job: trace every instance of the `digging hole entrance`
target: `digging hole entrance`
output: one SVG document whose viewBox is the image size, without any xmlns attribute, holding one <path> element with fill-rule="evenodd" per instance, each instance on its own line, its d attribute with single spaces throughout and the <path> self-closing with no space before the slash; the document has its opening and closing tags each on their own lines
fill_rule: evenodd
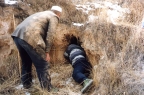
<svg viewBox="0 0 144 95">
<path fill-rule="evenodd" d="M 72 35 L 65 35 L 66 40 L 68 43 L 68 45 L 72 44 L 81 45 L 81 41 L 80 41 L 79 37 Z"/>
<path fill-rule="evenodd" d="M 56 39 L 56 40 L 53 47 L 52 48 L 50 53 L 51 57 L 51 63 L 54 64 L 61 64 L 62 62 L 62 64 L 66 62 L 66 61 L 63 55 L 68 45 L 73 44 L 81 45 L 81 43 L 79 39 L 80 38 L 72 34 L 64 34 L 62 38 L 61 36 L 61 39 Z"/>
</svg>

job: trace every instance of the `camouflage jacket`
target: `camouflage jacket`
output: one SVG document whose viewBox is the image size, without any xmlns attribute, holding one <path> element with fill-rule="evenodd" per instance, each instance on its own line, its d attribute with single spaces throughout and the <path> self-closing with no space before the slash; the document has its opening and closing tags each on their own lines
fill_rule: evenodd
<svg viewBox="0 0 144 95">
<path fill-rule="evenodd" d="M 28 17 L 21 23 L 17 26 L 15 31 L 12 33 L 12 37 L 17 37 L 25 41 L 33 47 L 37 52 L 38 53 L 43 57 L 45 57 L 45 53 L 50 51 L 51 47 L 52 34 L 54 33 L 58 23 L 59 19 L 52 11 L 42 11 L 44 12 L 39 12 L 32 15 Z"/>
</svg>

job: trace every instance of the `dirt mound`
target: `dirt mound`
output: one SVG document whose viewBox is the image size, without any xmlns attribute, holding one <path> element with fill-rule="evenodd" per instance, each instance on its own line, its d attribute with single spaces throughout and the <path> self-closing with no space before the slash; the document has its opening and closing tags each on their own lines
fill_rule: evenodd
<svg viewBox="0 0 144 95">
<path fill-rule="evenodd" d="M 62 6 L 64 12 L 61 19 L 56 33 L 54 36 L 53 44 L 52 48 L 50 52 L 51 58 L 51 69 L 50 69 L 52 80 L 52 84 L 57 87 L 61 89 L 60 92 L 50 94 L 58 95 L 60 94 L 79 95 L 80 93 L 79 91 L 81 87 L 80 85 L 75 83 L 71 78 L 72 69 L 70 65 L 62 63 L 67 63 L 64 58 L 63 54 L 68 43 L 66 39 L 66 35 L 73 35 L 77 37 L 82 44 L 82 46 L 86 52 L 89 60 L 93 67 L 93 71 L 91 75 L 94 80 L 94 85 L 93 89 L 86 94 L 90 94 L 95 95 L 99 94 L 104 95 L 124 94 L 129 95 L 143 95 L 143 88 L 144 54 L 144 34 L 143 30 L 140 25 L 144 8 L 142 3 L 134 1 L 128 0 L 127 2 L 124 0 L 117 0 L 122 3 L 118 3 L 113 4 L 109 2 L 88 3 L 82 3 L 82 5 L 74 5 L 70 2 L 64 2 L 64 0 L 45 0 L 42 2 L 38 0 L 34 1 L 29 0 L 25 0 L 25 2 L 21 2 L 18 6 L 12 7 L 0 7 L 0 13 L 1 11 L 0 20 L 1 20 L 0 25 L 0 51 L 1 65 L 0 63 L 2 69 L 0 69 L 1 77 L 0 76 L 2 87 L 1 85 L 2 93 L 8 93 L 9 89 L 11 92 L 11 88 L 19 83 L 20 61 L 18 53 L 10 35 L 16 26 L 25 18 L 35 12 L 41 11 L 49 9 L 52 5 L 56 4 Z M 121 6 L 128 8 L 129 12 L 125 12 L 125 10 L 117 10 L 119 9 L 124 9 L 117 4 L 122 4 Z M 25 90 L 19 91 L 12 89 L 13 93 L 25 93 Z M 36 80 L 35 88 L 39 87 L 38 81 Z M 109 15 L 113 13 L 113 12 L 117 14 L 116 17 L 113 15 Z M 115 6 L 117 7 L 115 10 Z M 42 94 L 44 93 L 42 90 Z M 122 13 L 123 15 L 119 14 Z"/>
</svg>

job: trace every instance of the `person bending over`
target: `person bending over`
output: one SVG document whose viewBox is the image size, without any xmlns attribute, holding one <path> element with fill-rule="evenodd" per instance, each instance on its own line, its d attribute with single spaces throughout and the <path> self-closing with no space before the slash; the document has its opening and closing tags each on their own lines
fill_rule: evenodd
<svg viewBox="0 0 144 95">
<path fill-rule="evenodd" d="M 19 51 L 20 56 L 22 61 L 22 65 L 21 80 L 24 87 L 25 88 L 27 89 L 31 87 L 32 83 L 32 62 L 36 68 L 37 75 L 42 88 L 48 90 L 49 92 L 52 87 L 50 77 L 47 70 L 48 70 L 48 66 L 50 59 L 49 52 L 51 48 L 53 35 L 56 30 L 62 10 L 62 8 L 58 6 L 52 6 L 51 10 L 49 10 L 41 12 L 36 13 L 28 17 L 16 27 L 15 31 L 12 33 L 12 37 Z"/>
</svg>

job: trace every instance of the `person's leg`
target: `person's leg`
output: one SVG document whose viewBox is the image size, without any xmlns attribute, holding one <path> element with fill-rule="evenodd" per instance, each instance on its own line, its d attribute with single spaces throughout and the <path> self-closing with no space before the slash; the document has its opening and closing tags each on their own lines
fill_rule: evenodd
<svg viewBox="0 0 144 95">
<path fill-rule="evenodd" d="M 88 78 L 89 75 L 91 71 L 92 66 L 90 64 L 87 60 L 84 59 L 82 60 L 77 61 L 77 62 L 74 67 L 75 69 L 74 68 L 73 78 L 74 78 L 76 82 L 81 83 L 82 83 L 83 87 L 81 90 L 82 94 L 83 93 L 88 89 L 91 84 L 92 84 L 93 80 Z"/>
<path fill-rule="evenodd" d="M 39 81 L 40 81 L 41 87 L 47 90 L 50 90 L 52 86 L 51 84 L 51 80 L 49 75 L 48 72 L 48 62 L 39 55 L 31 46 L 24 41 L 23 40 L 19 40 L 19 42 L 20 42 L 22 47 L 23 47 L 30 57 L 32 61 L 34 64 L 34 65 L 36 68 L 37 73 Z"/>
<path fill-rule="evenodd" d="M 91 66 L 89 62 L 87 60 L 83 59 L 81 60 L 76 61 L 75 65 L 72 67 L 74 68 L 72 76 L 75 81 L 79 83 L 82 83 L 86 78 L 87 80 L 87 78 L 89 75 L 91 70 Z"/>
<path fill-rule="evenodd" d="M 32 69 L 32 61 L 27 53 L 23 48 L 24 47 L 21 47 L 18 41 L 19 38 L 16 38 L 15 36 L 14 41 L 17 47 L 18 48 L 22 63 L 22 67 L 21 70 L 22 68 L 21 75 L 21 80 L 24 87 L 25 88 L 29 88 L 31 86 L 32 80 L 31 67 Z"/>
<path fill-rule="evenodd" d="M 92 69 L 92 67 L 90 63 L 85 59 L 83 60 L 81 60 L 82 66 L 83 70 L 84 68 L 84 73 L 87 78 L 83 81 L 82 86 L 83 84 L 83 88 L 81 90 L 82 94 L 83 93 L 90 87 L 93 82 L 93 80 L 88 78 L 88 76 L 89 76 Z"/>
<path fill-rule="evenodd" d="M 79 62 L 81 61 L 77 61 L 73 67 L 74 69 L 73 68 L 73 72 L 72 76 L 74 80 L 78 83 L 81 83 L 87 78 L 84 73 L 85 72 L 84 68 L 83 68 L 81 63 Z"/>
<path fill-rule="evenodd" d="M 46 90 L 50 91 L 51 87 L 52 89 L 50 74 L 49 76 L 48 70 L 49 66 L 48 68 L 48 62 L 46 61 L 40 56 L 38 54 L 38 57 L 36 53 L 35 57 L 40 59 L 38 60 L 33 60 L 34 64 L 36 68 L 37 74 L 42 88 L 46 89 Z"/>
<path fill-rule="evenodd" d="M 34 51 L 32 51 L 31 54 L 30 54 L 35 67 L 36 67 L 37 74 L 42 88 L 46 89 L 46 90 L 50 91 L 51 87 L 52 89 L 50 74 L 49 76 L 48 70 L 49 66 L 48 68 L 48 62 L 45 60 Z M 36 59 L 38 60 L 35 60 Z"/>
<path fill-rule="evenodd" d="M 90 74 L 92 70 L 92 67 L 90 63 L 86 60 L 81 60 L 82 65 L 83 64 L 82 68 L 83 66 L 85 76 L 88 77 Z"/>
</svg>

